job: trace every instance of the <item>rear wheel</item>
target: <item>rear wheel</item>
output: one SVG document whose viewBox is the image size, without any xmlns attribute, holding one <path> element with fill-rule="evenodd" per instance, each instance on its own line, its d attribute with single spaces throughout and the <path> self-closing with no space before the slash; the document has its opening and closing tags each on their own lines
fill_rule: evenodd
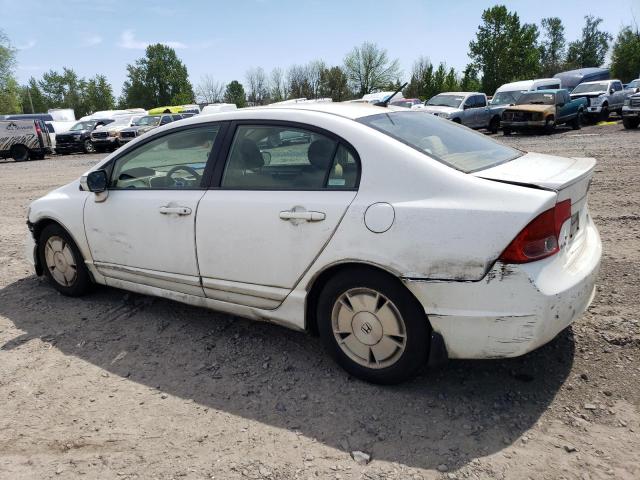
<svg viewBox="0 0 640 480">
<path fill-rule="evenodd" d="M 10 153 L 11 157 L 17 162 L 25 161 L 29 159 L 29 150 L 23 145 L 15 145 L 11 148 Z"/>
<path fill-rule="evenodd" d="M 86 293 L 91 285 L 91 279 L 83 258 L 78 248 L 67 232 L 57 224 L 50 224 L 41 232 L 38 243 L 38 249 L 40 261 L 44 268 L 45 274 L 54 288 L 63 294 L 69 296 L 80 296 Z"/>
<path fill-rule="evenodd" d="M 581 129 L 581 128 L 583 121 L 583 112 L 579 111 L 576 117 L 571 123 L 571 125 L 572 129 L 577 130 Z"/>
<path fill-rule="evenodd" d="M 496 116 L 491 119 L 488 129 L 491 133 L 495 134 L 497 133 L 500 126 L 500 118 Z"/>
<path fill-rule="evenodd" d="M 414 376 L 426 362 L 428 353 L 429 325 L 424 311 L 419 303 L 399 281 L 382 272 L 365 269 L 359 269 L 339 274 L 327 282 L 320 295 L 317 308 L 318 330 L 325 346 L 335 360 L 351 375 L 370 382 L 384 384 L 398 383 Z"/>
<path fill-rule="evenodd" d="M 637 129 L 640 124 L 640 118 L 623 118 L 623 125 L 625 129 Z"/>
</svg>

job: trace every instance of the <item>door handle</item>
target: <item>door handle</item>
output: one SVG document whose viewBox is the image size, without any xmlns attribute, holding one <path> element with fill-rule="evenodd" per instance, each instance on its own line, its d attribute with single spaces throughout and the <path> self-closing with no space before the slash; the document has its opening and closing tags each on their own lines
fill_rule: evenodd
<svg viewBox="0 0 640 480">
<path fill-rule="evenodd" d="M 161 206 L 158 211 L 162 214 L 174 214 L 182 216 L 190 215 L 192 211 L 191 208 L 182 206 Z"/>
<path fill-rule="evenodd" d="M 323 212 L 300 210 L 290 210 L 286 211 L 280 211 L 279 218 L 283 220 L 303 220 L 311 222 L 321 221 L 326 218 L 326 214 Z"/>
</svg>

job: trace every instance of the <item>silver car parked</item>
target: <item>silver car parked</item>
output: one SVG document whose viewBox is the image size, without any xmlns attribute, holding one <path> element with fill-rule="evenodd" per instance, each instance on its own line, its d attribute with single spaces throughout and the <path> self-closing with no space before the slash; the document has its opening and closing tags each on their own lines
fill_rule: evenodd
<svg viewBox="0 0 640 480">
<path fill-rule="evenodd" d="M 414 106 L 413 109 L 421 110 L 453 121 L 474 129 L 486 128 L 493 133 L 497 132 L 500 126 L 500 115 L 490 109 L 488 104 L 486 94 L 478 92 L 445 92 L 437 95 L 426 101 L 424 105 Z"/>
</svg>

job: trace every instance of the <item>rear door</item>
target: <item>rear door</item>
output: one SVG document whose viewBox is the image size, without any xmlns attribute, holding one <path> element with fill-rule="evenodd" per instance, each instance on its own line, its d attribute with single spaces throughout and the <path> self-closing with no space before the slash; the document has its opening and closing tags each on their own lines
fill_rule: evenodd
<svg viewBox="0 0 640 480">
<path fill-rule="evenodd" d="M 237 122 L 232 125 L 228 150 L 216 165 L 213 186 L 201 200 L 196 221 L 196 242 L 199 268 L 206 296 L 228 302 L 264 308 L 277 308 L 329 241 L 357 192 L 360 168 L 357 155 L 351 147 L 334 135 L 310 126 L 277 122 Z"/>
</svg>

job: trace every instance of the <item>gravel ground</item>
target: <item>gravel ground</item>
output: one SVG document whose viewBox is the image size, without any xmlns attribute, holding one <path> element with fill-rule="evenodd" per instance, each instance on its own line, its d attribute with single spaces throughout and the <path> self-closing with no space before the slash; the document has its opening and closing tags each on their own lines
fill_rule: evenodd
<svg viewBox="0 0 640 480">
<path fill-rule="evenodd" d="M 256 323 L 159 299 L 103 288 L 81 299 L 64 298 L 33 274 L 23 256 L 26 209 L 30 201 L 75 178 L 98 160 L 101 155 L 74 155 L 18 164 L 8 161 L 0 164 L 1 249 L 0 254 L 0 479 L 45 478 L 326 479 L 463 479 L 555 479 L 640 478 L 640 327 L 638 314 L 640 249 L 640 131 L 626 131 L 619 124 L 564 131 L 548 136 L 496 137 L 521 149 L 571 156 L 594 156 L 599 162 L 590 194 L 590 208 L 604 240 L 604 256 L 597 296 L 587 314 L 547 346 L 516 360 L 451 362 L 440 369 L 427 371 L 410 383 L 393 387 L 374 386 L 352 379 L 330 361 L 316 338 L 267 324 Z M 354 450 L 370 454 L 371 462 L 362 466 L 351 457 Z"/>
</svg>

